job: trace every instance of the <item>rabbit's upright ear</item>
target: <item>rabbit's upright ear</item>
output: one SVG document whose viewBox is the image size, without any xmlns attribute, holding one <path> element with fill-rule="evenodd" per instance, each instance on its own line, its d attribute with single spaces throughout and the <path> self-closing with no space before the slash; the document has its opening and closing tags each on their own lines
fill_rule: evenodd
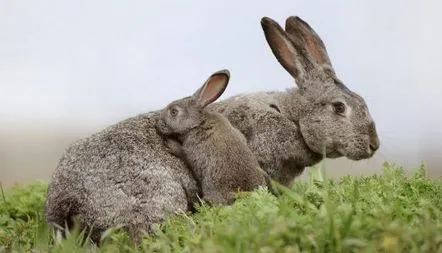
<svg viewBox="0 0 442 253">
<path fill-rule="evenodd" d="M 309 24 L 297 16 L 291 16 L 286 19 L 285 27 L 285 31 L 289 34 L 289 37 L 295 42 L 295 47 L 299 50 L 305 50 L 309 56 L 310 60 L 313 60 L 315 64 L 324 71 L 330 74 L 335 75 L 333 68 L 326 49 L 325 45 L 319 36 Z"/>
<path fill-rule="evenodd" d="M 222 94 L 225 90 L 228 84 L 230 77 L 230 72 L 226 69 L 213 73 L 207 80 L 202 87 L 193 94 L 193 98 L 197 101 L 198 105 L 204 108 L 204 107 L 218 99 Z"/>
<path fill-rule="evenodd" d="M 299 56 L 293 44 L 287 35 L 288 35 L 282 28 L 279 24 L 272 19 L 268 17 L 263 17 L 261 20 L 261 25 L 264 32 L 265 37 L 273 53 L 276 57 L 279 63 L 297 80 L 304 76 L 304 69 L 300 61 Z"/>
</svg>

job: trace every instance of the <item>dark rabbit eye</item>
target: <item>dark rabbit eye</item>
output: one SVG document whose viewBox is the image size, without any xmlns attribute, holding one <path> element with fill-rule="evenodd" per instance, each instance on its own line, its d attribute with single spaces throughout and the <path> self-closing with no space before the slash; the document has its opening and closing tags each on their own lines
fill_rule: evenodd
<svg viewBox="0 0 442 253">
<path fill-rule="evenodd" d="M 335 102 L 337 103 L 333 103 L 333 106 L 335 113 L 343 115 L 345 113 L 346 109 L 346 107 L 344 103 L 340 102 Z"/>
<path fill-rule="evenodd" d="M 171 116 L 175 117 L 178 113 L 178 109 L 174 108 L 171 108 L 169 111 Z"/>
</svg>

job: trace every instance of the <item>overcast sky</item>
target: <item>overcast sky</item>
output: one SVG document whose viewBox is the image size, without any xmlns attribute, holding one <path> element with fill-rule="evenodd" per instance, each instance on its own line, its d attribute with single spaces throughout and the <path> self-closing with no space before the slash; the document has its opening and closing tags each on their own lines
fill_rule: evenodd
<svg viewBox="0 0 442 253">
<path fill-rule="evenodd" d="M 32 1 L 0 0 L 0 129 L 25 128 L 34 124 L 52 125 L 72 123 L 76 125 L 111 124 L 136 114 L 160 108 L 172 100 L 189 95 L 213 72 L 223 68 L 231 69 L 231 83 L 222 98 L 239 93 L 266 90 L 283 90 L 295 84 L 291 78 L 276 61 L 264 39 L 260 24 L 261 16 L 268 16 L 283 24 L 287 16 L 298 15 L 309 23 L 323 38 L 337 73 L 347 86 L 364 97 L 376 122 L 386 155 L 400 148 L 416 153 L 431 140 L 435 141 L 435 147 L 441 148 L 442 122 L 442 28 L 441 2 L 408 0 L 382 1 L 261 1 L 254 0 L 242 1 L 108 1 Z"/>
</svg>

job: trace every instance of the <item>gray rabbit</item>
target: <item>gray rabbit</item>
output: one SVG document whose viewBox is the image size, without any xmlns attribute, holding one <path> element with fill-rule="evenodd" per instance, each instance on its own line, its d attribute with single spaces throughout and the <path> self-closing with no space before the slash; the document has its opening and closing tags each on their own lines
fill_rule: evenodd
<svg viewBox="0 0 442 253">
<path fill-rule="evenodd" d="M 165 108 L 157 124 L 157 129 L 162 135 L 175 137 L 166 139 L 166 145 L 172 153 L 186 160 L 189 168 L 193 171 L 195 178 L 200 182 L 203 199 L 212 204 L 232 204 L 235 191 L 250 191 L 270 183 L 270 179 L 266 180 L 266 173 L 260 168 L 257 160 L 248 147 L 245 137 L 221 114 L 206 111 L 205 107 L 220 97 L 229 82 L 230 74 L 228 70 L 222 70 L 211 75 L 200 89 L 195 92 L 192 96 L 174 101 Z"/>
<path fill-rule="evenodd" d="M 380 146 L 374 122 L 363 98 L 349 89 L 338 79 L 329 59 L 323 42 L 311 27 L 298 17 L 287 17 L 285 31 L 272 19 L 264 17 L 261 22 L 265 37 L 278 61 L 295 80 L 298 87 L 282 92 L 262 92 L 239 95 L 206 106 L 209 111 L 221 113 L 243 134 L 250 149 L 254 154 L 263 170 L 280 183 L 288 185 L 307 167 L 315 164 L 323 158 L 323 154 L 330 158 L 345 156 L 354 160 L 366 159 L 372 156 Z M 70 225 L 75 216 L 82 227 L 93 227 L 93 237 L 97 240 L 102 230 L 119 223 L 125 224 L 133 236 L 138 236 L 140 231 L 151 231 L 153 225 L 162 222 L 169 214 L 188 210 L 197 199 L 200 188 L 184 160 L 172 155 L 164 145 L 163 138 L 157 131 L 155 125 L 162 111 L 155 111 L 127 119 L 79 141 L 67 148 L 54 172 L 49 186 L 46 207 L 47 222 L 61 226 Z"/>
<path fill-rule="evenodd" d="M 257 158 L 262 168 L 275 180 L 285 185 L 291 185 L 294 178 L 303 172 L 304 168 L 318 163 L 323 157 L 334 158 L 345 156 L 353 161 L 372 157 L 380 145 L 374 122 L 363 98 L 354 92 L 348 89 L 336 75 L 326 51 L 325 45 L 313 29 L 304 21 L 298 17 L 293 16 L 286 19 L 285 31 L 273 20 L 267 17 L 262 18 L 261 23 L 266 39 L 278 61 L 290 75 L 294 78 L 299 89 L 290 89 L 285 92 L 260 92 L 237 95 L 209 106 L 210 110 L 219 112 L 225 115 L 234 126 L 242 132 L 248 141 L 248 145 Z"/>
</svg>

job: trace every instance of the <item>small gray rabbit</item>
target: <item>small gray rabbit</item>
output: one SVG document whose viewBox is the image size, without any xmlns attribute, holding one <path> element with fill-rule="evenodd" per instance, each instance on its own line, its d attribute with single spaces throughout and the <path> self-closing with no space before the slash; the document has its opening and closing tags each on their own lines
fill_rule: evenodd
<svg viewBox="0 0 442 253">
<path fill-rule="evenodd" d="M 192 170 L 195 177 L 200 183 L 204 200 L 213 205 L 222 204 L 231 204 L 234 199 L 234 192 L 239 191 L 250 191 L 270 183 L 268 176 L 260 167 L 257 160 L 247 145 L 246 139 L 225 117 L 218 113 L 208 112 L 205 107 L 220 97 L 226 88 L 229 81 L 230 75 L 228 70 L 221 70 L 211 75 L 200 89 L 195 92 L 192 96 L 183 98 L 172 102 L 164 109 L 157 123 L 157 130 L 168 139 L 164 143 L 171 153 L 187 161 L 188 167 Z"/>
</svg>

